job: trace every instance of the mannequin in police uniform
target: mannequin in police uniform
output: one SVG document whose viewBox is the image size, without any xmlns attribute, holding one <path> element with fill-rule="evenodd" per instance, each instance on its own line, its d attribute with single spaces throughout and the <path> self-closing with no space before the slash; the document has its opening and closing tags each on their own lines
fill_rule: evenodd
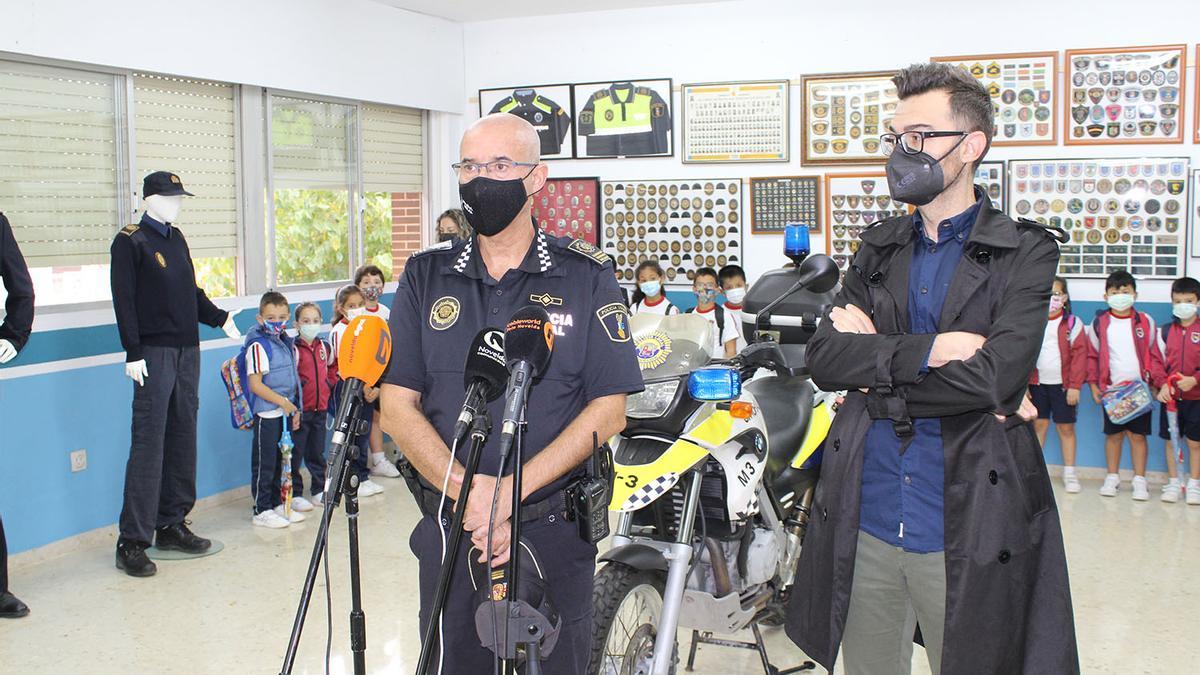
<svg viewBox="0 0 1200 675">
<path fill-rule="evenodd" d="M 230 313 L 216 307 L 196 283 L 190 251 L 180 229 L 172 226 L 188 193 L 176 174 L 160 171 L 145 176 L 143 187 L 145 210 L 139 223 L 123 228 L 113 240 L 111 274 L 112 295 L 120 339 L 127 356 L 124 373 L 134 382 L 130 454 L 127 467 L 115 565 L 131 576 L 144 577 L 156 574 L 156 567 L 144 553 L 149 546 L 195 554 L 206 552 L 212 543 L 193 534 L 184 520 L 195 502 L 196 422 L 198 407 L 199 351 L 198 322 L 223 329 L 229 337 L 240 337 Z"/>
<path fill-rule="evenodd" d="M 0 212 L 0 279 L 7 294 L 5 302 L 5 315 L 0 327 L 0 365 L 12 360 L 27 342 L 31 332 L 34 315 L 34 290 L 27 266 L 15 239 L 10 223 L 4 215 Z M 19 618 L 28 615 L 30 611 L 26 605 L 9 592 L 7 570 L 7 549 L 2 520 L 0 518 L 0 618 Z"/>
<path fill-rule="evenodd" d="M 625 395 L 642 390 L 642 380 L 628 329 L 628 318 L 609 258 L 586 242 L 548 236 L 537 228 L 531 217 L 532 198 L 547 182 L 547 166 L 539 162 L 539 139 L 533 127 L 517 117 L 501 112 L 480 119 L 464 134 L 457 171 L 464 210 L 476 235 L 467 241 L 441 243 L 410 258 L 396 290 L 390 323 L 393 342 L 411 350 L 409 358 L 393 360 L 383 388 L 383 423 L 420 475 L 419 503 L 423 514 L 409 541 L 420 562 L 421 624 L 427 626 L 441 561 L 440 521 L 448 528 L 454 500 L 459 494 L 467 448 L 461 446 L 453 459 L 447 444 L 464 399 L 463 372 L 468 349 L 478 332 L 489 327 L 503 329 L 513 312 L 538 302 L 549 312 L 557 334 L 548 369 L 534 384 L 527 404 L 530 419 L 524 452 L 522 541 L 538 550 L 551 601 L 564 621 L 556 647 L 543 664 L 543 673 L 573 675 L 585 671 L 592 638 L 591 596 L 596 550 L 562 514 L 562 488 L 581 473 L 593 450 L 593 432 L 605 440 L 625 427 Z M 495 428 L 485 446 L 468 501 L 463 550 L 451 584 L 443 621 L 446 673 L 491 672 L 494 654 L 480 645 L 475 626 L 473 589 L 467 567 L 467 550 L 486 548 L 489 509 L 498 471 L 499 431 L 504 397 L 488 406 Z M 492 548 L 497 565 L 508 561 L 512 485 L 507 477 L 502 479 Z M 454 461 L 443 518 L 435 519 L 447 464 Z"/>
</svg>

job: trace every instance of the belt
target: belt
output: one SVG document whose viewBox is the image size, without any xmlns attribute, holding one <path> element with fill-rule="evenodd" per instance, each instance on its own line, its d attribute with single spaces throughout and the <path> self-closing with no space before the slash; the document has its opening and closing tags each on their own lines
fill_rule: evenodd
<svg viewBox="0 0 1200 675">
<path fill-rule="evenodd" d="M 551 514 L 557 514 L 564 517 L 567 509 L 565 491 L 559 490 L 537 502 L 527 504 L 523 503 L 521 507 L 521 522 L 525 523 L 539 520 Z M 440 492 L 429 489 L 421 485 L 418 493 L 414 492 L 419 508 L 423 515 L 432 517 L 437 513 L 442 496 Z"/>
</svg>

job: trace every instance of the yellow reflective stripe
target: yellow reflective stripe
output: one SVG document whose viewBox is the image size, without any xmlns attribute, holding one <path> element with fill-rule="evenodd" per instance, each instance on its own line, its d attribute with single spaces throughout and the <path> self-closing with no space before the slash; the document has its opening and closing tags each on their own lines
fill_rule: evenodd
<svg viewBox="0 0 1200 675">
<path fill-rule="evenodd" d="M 668 448 L 654 461 L 648 464 L 636 465 L 625 465 L 614 461 L 616 475 L 610 509 L 616 511 L 623 510 L 628 500 L 643 487 L 664 476 L 673 473 L 677 476 L 685 472 L 707 456 L 708 452 L 705 448 L 684 440 L 678 440 Z"/>
<path fill-rule="evenodd" d="M 518 102 L 514 99 L 510 98 L 508 103 L 502 106 L 499 111 L 502 112 L 508 112 L 518 106 Z"/>
<path fill-rule="evenodd" d="M 727 410 L 717 410 L 693 430 L 687 433 L 685 437 L 707 444 L 714 449 L 731 439 L 734 420 Z"/>
<path fill-rule="evenodd" d="M 826 402 L 814 408 L 806 434 L 800 450 L 795 457 L 791 465 L 794 468 L 799 469 L 813 454 L 827 436 L 832 423 L 833 415 L 828 403 Z"/>
</svg>

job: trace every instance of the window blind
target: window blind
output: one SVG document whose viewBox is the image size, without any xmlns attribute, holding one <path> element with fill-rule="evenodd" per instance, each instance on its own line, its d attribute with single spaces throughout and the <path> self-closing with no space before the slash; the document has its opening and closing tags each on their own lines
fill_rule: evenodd
<svg viewBox="0 0 1200 675">
<path fill-rule="evenodd" d="M 423 118 L 420 110 L 370 104 L 362 104 L 362 168 L 364 192 L 418 192 L 423 190 L 423 139 L 422 130 Z"/>
<path fill-rule="evenodd" d="M 272 95 L 272 127 L 273 177 L 275 190 L 298 189 L 347 191 L 355 181 L 352 153 L 354 133 L 354 107 L 342 104 Z"/>
</svg>

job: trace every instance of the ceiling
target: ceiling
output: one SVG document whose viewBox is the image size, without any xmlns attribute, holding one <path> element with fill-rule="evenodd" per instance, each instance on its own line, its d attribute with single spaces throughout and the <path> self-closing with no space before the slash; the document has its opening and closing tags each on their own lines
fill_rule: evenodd
<svg viewBox="0 0 1200 675">
<path fill-rule="evenodd" d="M 481 21 L 520 17 L 595 11 L 599 9 L 609 10 L 690 4 L 728 0 L 606 0 L 601 7 L 595 1 L 587 2 L 575 0 L 374 0 L 383 4 L 407 10 L 460 22 Z"/>
</svg>

